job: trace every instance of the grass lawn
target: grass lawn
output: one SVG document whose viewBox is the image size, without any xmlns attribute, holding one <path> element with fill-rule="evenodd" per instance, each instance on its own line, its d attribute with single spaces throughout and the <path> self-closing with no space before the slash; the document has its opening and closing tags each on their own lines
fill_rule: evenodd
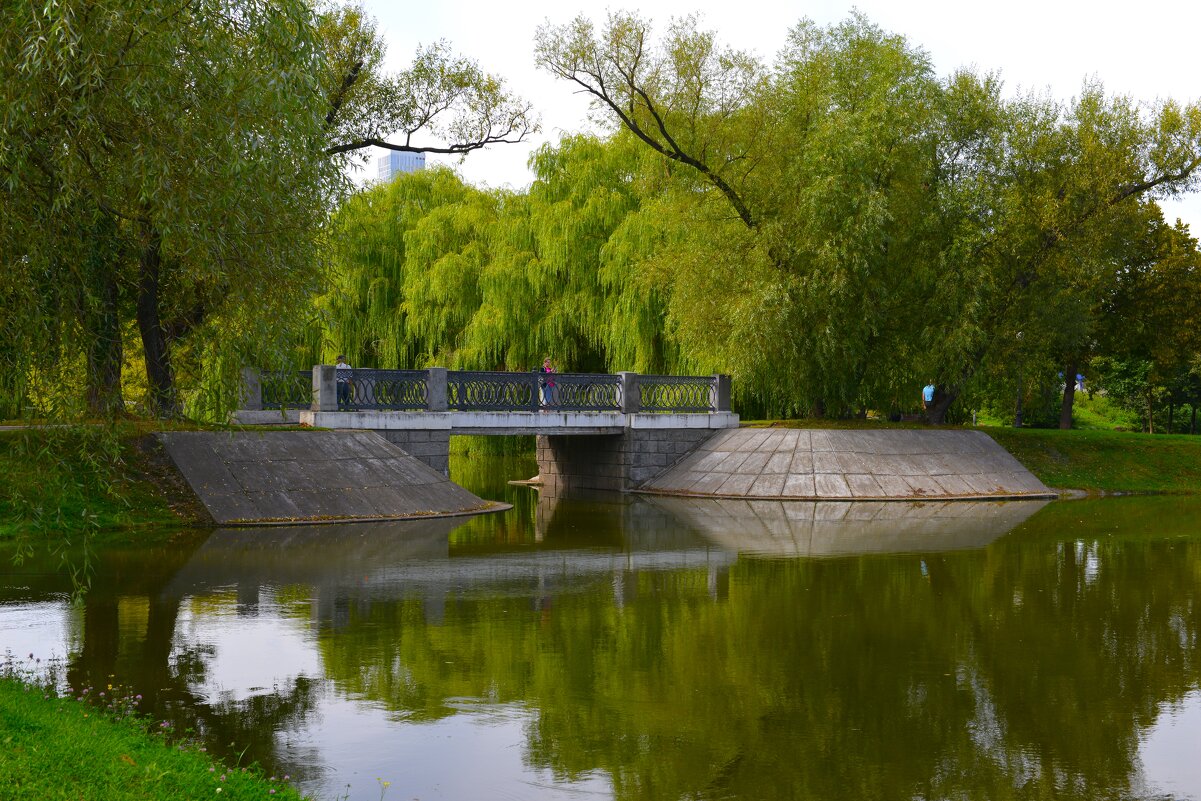
<svg viewBox="0 0 1201 801">
<path fill-rule="evenodd" d="M 280 781 L 272 781 L 255 770 L 230 769 L 193 746 L 182 747 L 169 743 L 164 737 L 147 733 L 145 720 L 123 714 L 132 705 L 132 698 L 113 702 L 116 711 L 104 711 L 91 703 L 57 696 L 11 677 L 0 677 L 0 797 L 13 801 L 77 801 L 81 799 L 112 801 L 189 800 L 301 799 L 296 790 Z"/>
<path fill-rule="evenodd" d="M 1156 435 L 1098 430 L 1013 429 L 1015 428 L 982 428 L 1049 487 L 1101 491 L 1201 493 L 1201 436 L 1177 435 Z"/>
</svg>

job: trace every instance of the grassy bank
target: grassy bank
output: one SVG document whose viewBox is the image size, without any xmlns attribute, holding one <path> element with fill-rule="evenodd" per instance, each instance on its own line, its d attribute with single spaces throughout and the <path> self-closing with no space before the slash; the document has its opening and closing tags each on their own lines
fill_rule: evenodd
<svg viewBox="0 0 1201 801">
<path fill-rule="evenodd" d="M 104 707 L 67 697 L 56 697 L 45 690 L 8 676 L 0 680 L 0 797 L 17 801 L 76 801 L 80 799 L 104 799 L 108 801 L 145 801 L 149 799 L 301 799 L 295 789 L 251 770 L 231 769 L 216 762 L 196 747 L 172 745 L 161 735 L 148 735 L 145 721 L 127 713 L 137 702 L 133 699 L 105 702 Z"/>
<path fill-rule="evenodd" d="M 1175 435 L 1156 435 L 1098 430 L 1072 430 L 1018 429 L 997 427 L 983 429 L 1048 486 L 1095 491 L 1126 492 L 1201 493 L 1201 436 Z"/>
<path fill-rule="evenodd" d="M 51 534 L 61 539 L 88 534 L 174 529 L 204 521 L 207 517 L 154 438 L 139 426 L 126 425 L 116 429 L 102 427 L 56 428 L 0 431 L 0 541 Z"/>
</svg>

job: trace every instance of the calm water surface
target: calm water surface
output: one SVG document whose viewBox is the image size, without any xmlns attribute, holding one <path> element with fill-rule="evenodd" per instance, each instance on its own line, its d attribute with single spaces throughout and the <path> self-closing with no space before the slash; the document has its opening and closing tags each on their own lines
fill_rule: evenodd
<svg viewBox="0 0 1201 801">
<path fill-rule="evenodd" d="M 455 477 L 481 494 L 516 504 L 507 514 L 406 524 L 183 533 L 168 546 L 109 549 L 99 554 L 93 590 L 75 607 L 56 557 L 0 566 L 0 652 L 60 659 L 72 689 L 120 682 L 143 694 L 151 714 L 198 733 L 213 752 L 256 760 L 276 775 L 288 774 L 316 798 L 380 799 L 404 799 L 1201 799 L 1201 503 L 1193 499 L 1154 498 L 1022 504 L 928 505 L 726 503 L 634 498 L 555 500 L 502 482 L 535 472 L 530 462 L 478 457 L 454 464 Z"/>
</svg>

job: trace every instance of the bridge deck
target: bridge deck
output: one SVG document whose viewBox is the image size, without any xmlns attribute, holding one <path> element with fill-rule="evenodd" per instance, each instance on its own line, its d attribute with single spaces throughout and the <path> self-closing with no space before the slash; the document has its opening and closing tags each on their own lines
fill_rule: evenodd
<svg viewBox="0 0 1201 801">
<path fill-rule="evenodd" d="M 340 429 L 438 431 L 467 435 L 601 435 L 620 434 L 631 429 L 719 429 L 736 428 L 739 423 L 738 415 L 728 412 L 669 414 L 650 414 L 610 412 L 521 412 L 517 411 L 475 412 L 374 411 L 330 412 L 300 411 L 300 424 L 314 427 Z"/>
</svg>

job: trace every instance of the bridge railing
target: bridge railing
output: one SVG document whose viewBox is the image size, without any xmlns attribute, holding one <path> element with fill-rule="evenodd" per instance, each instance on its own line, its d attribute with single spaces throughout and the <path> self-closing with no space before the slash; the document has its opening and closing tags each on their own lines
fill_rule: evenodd
<svg viewBox="0 0 1201 801">
<path fill-rule="evenodd" d="M 539 385 L 537 374 L 493 371 L 446 371 L 447 409 L 459 411 L 526 411 L 538 409 L 540 400 Z"/>
<path fill-rule="evenodd" d="M 564 373 L 536 374 L 541 378 L 543 403 L 541 407 L 559 411 L 588 411 L 621 412 L 623 407 L 623 388 L 621 375 Z"/>
<path fill-rule="evenodd" d="M 728 376 L 667 376 L 630 373 L 608 374 L 478 371 L 452 371 L 436 367 L 423 370 L 391 370 L 357 369 L 338 371 L 331 365 L 316 365 L 311 372 L 311 408 L 320 411 L 544 411 L 660 413 L 709 413 L 730 411 L 730 380 Z M 264 380 L 263 406 L 267 395 Z"/>
<path fill-rule="evenodd" d="M 341 376 L 335 371 L 337 406 L 339 411 L 382 410 L 404 411 L 425 410 L 428 404 L 428 370 L 398 370 L 354 369 L 349 371 L 340 371 L 349 374 Z"/>
<path fill-rule="evenodd" d="M 311 380 L 311 371 L 269 371 L 261 374 L 261 406 L 262 410 L 297 409 L 310 409 L 313 400 Z"/>
<path fill-rule="evenodd" d="M 696 377 L 685 376 L 637 375 L 636 380 L 638 395 L 638 411 L 642 413 L 704 413 L 717 411 L 718 383 L 713 376 Z"/>
</svg>

